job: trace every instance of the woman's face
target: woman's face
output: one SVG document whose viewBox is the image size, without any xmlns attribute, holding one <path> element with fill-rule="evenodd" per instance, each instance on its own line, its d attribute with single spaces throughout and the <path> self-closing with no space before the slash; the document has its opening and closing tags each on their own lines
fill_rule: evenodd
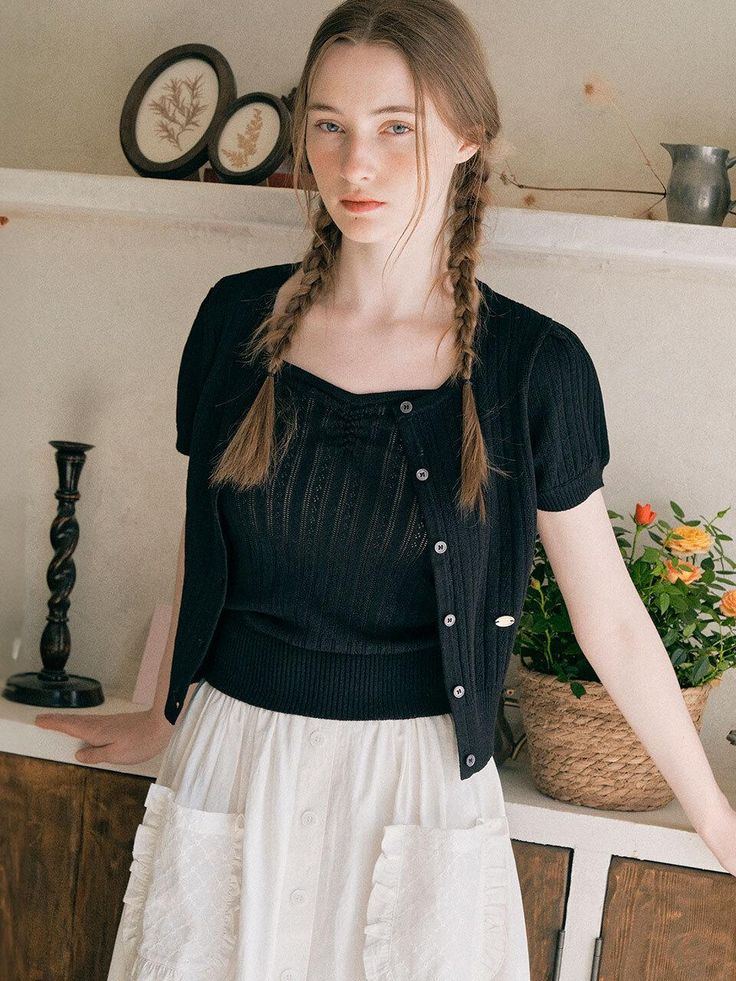
<svg viewBox="0 0 736 981">
<path fill-rule="evenodd" d="M 368 242 L 398 239 L 411 218 L 419 191 L 416 158 L 416 118 L 411 110 L 414 105 L 414 83 L 405 62 L 397 51 L 383 46 L 337 42 L 329 50 L 314 77 L 307 109 L 306 153 L 323 203 L 342 233 L 355 241 Z M 428 163 L 425 222 L 433 213 L 438 222 L 444 221 L 447 190 L 456 164 L 470 157 L 477 147 L 462 143 L 443 123 L 429 97 L 425 99 Z M 383 202 L 380 207 L 361 212 L 350 211 L 340 200 L 354 195 Z M 389 111 L 384 107 L 407 107 Z"/>
</svg>

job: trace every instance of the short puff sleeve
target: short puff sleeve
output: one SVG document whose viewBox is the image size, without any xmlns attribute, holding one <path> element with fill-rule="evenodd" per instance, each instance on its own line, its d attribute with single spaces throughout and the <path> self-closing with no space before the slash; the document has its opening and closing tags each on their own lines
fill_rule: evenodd
<svg viewBox="0 0 736 981">
<path fill-rule="evenodd" d="M 206 379 L 215 359 L 221 324 L 222 290 L 220 280 L 209 291 L 201 303 L 184 346 L 180 361 L 177 384 L 176 419 L 176 450 L 185 455 L 189 455 L 194 420 L 201 393 Z"/>
<path fill-rule="evenodd" d="M 594 364 L 582 341 L 570 328 L 553 321 L 538 346 L 530 371 L 528 396 L 529 430 L 533 456 L 538 509 L 549 511 L 562 511 L 579 505 L 595 490 L 603 486 L 602 472 L 610 457 L 607 428 L 602 393 Z"/>
</svg>

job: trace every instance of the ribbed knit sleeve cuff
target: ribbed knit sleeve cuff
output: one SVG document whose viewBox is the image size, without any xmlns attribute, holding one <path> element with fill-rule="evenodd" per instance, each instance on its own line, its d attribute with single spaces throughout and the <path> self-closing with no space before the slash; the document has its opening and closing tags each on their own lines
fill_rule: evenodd
<svg viewBox="0 0 736 981">
<path fill-rule="evenodd" d="M 537 506 L 540 510 L 551 511 L 559 511 L 568 509 L 576 506 L 588 498 L 593 491 L 604 486 L 602 474 L 603 468 L 600 463 L 596 464 L 574 479 L 554 488 L 548 489 L 537 495 Z"/>
</svg>

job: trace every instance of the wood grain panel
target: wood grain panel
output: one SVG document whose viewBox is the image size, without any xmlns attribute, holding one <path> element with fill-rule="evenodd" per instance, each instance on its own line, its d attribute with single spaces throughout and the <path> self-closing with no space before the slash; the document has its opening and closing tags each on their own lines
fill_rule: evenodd
<svg viewBox="0 0 736 981">
<path fill-rule="evenodd" d="M 71 938 L 74 922 L 74 900 L 80 860 L 81 827 L 85 774 L 83 768 L 9 753 L 0 753 L 0 961 L 4 977 L 11 981 L 68 981 L 71 969 Z"/>
<path fill-rule="evenodd" d="M 75 933 L 73 938 L 72 981 L 106 980 L 122 908 L 122 900 L 129 877 L 135 831 L 144 814 L 144 801 L 152 778 L 90 768 L 86 770 L 86 778 L 82 818 L 81 850 L 75 912 Z"/>
<path fill-rule="evenodd" d="M 522 893 L 528 939 L 531 976 L 532 981 L 547 981 L 552 978 L 558 941 L 558 932 L 564 925 L 572 851 L 567 848 L 512 840 L 513 847 Z"/>
<path fill-rule="evenodd" d="M 733 911 L 736 904 L 736 878 L 728 874 L 661 863 L 614 856 L 611 863 L 604 907 L 601 954 L 598 981 L 729 981 L 736 979 L 736 922 Z"/>
</svg>

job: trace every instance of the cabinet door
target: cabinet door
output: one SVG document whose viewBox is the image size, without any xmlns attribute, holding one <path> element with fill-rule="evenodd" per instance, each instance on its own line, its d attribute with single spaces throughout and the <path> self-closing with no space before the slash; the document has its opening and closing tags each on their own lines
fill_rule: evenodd
<svg viewBox="0 0 736 981">
<path fill-rule="evenodd" d="M 86 777 L 82 822 L 83 832 L 81 839 L 75 910 L 75 932 L 73 954 L 73 981 L 106 981 L 116 934 L 123 906 L 122 899 L 129 878 L 134 835 L 144 813 L 144 802 L 152 778 L 99 769 L 85 768 Z"/>
<path fill-rule="evenodd" d="M 573 854 L 571 849 L 514 840 L 512 842 L 522 894 L 528 940 L 531 979 L 545 979 L 555 977 L 554 970 L 557 958 L 558 935 L 564 924 L 570 866 Z"/>
<path fill-rule="evenodd" d="M 0 752 L 0 976 L 5 981 L 104 981 L 107 975 L 129 872 L 134 834 L 142 816 L 150 778 Z"/>
<path fill-rule="evenodd" d="M 736 976 L 736 879 L 729 874 L 661 863 L 614 856 L 610 866 L 604 909 L 598 981 L 622 981 L 629 978 L 638 981 L 732 981 Z"/>
</svg>

